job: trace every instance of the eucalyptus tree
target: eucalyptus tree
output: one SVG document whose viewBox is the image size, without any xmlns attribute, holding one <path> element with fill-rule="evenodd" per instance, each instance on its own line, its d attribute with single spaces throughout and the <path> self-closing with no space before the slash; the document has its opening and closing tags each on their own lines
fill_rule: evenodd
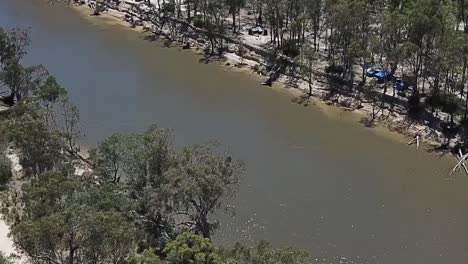
<svg viewBox="0 0 468 264">
<path fill-rule="evenodd" d="M 313 36 L 313 42 L 314 48 L 316 51 L 320 51 L 321 28 L 323 17 L 322 10 L 323 12 L 323 0 L 313 0 L 309 1 L 305 1 L 306 15 L 309 21 L 309 25 L 310 25 Z"/>
<path fill-rule="evenodd" d="M 313 70 L 314 65 L 318 58 L 317 53 L 314 48 L 309 46 L 306 46 L 302 49 L 300 62 L 301 66 L 301 72 L 303 77 L 307 80 L 309 89 L 308 96 L 312 96 L 312 90 L 313 76 L 314 68 Z"/>
<path fill-rule="evenodd" d="M 31 181 L 25 190 L 22 200 L 24 207 L 19 222 L 12 227 L 12 235 L 15 246 L 19 248 L 32 263 L 54 263 L 63 264 L 86 263 L 124 263 L 131 251 L 133 236 L 133 228 L 122 210 L 125 203 L 117 189 L 104 186 L 96 186 L 93 182 L 60 172 L 48 172 Z"/>
<path fill-rule="evenodd" d="M 211 221 L 210 218 L 219 209 L 229 209 L 224 202 L 233 198 L 237 192 L 241 176 L 244 170 L 244 166 L 241 161 L 233 159 L 228 153 L 220 151 L 217 144 L 210 143 L 210 144 L 186 146 L 177 157 L 177 163 L 175 167 L 168 171 L 168 175 L 169 185 L 173 196 L 174 206 L 187 216 L 187 222 L 193 231 L 201 234 L 206 238 L 210 238 L 214 230 L 219 224 L 215 221 Z"/>
<path fill-rule="evenodd" d="M 236 16 L 240 15 L 240 11 L 242 6 L 245 4 L 245 0 L 225 0 L 230 13 L 232 17 L 232 28 L 233 32 L 236 32 L 237 25 L 236 24 Z"/>
</svg>

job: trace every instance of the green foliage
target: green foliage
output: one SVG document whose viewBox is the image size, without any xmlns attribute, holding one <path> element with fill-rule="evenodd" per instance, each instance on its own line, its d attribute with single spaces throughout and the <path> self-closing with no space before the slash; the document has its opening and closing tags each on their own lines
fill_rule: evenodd
<svg viewBox="0 0 468 264">
<path fill-rule="evenodd" d="M 127 196 L 132 202 L 132 208 L 135 213 L 133 217 L 136 225 L 142 231 L 140 235 L 145 244 L 156 249 L 161 249 L 172 235 L 175 224 L 169 216 L 173 210 L 169 194 L 164 190 L 165 174 L 170 166 L 172 166 L 174 152 L 172 144 L 172 135 L 170 131 L 153 126 L 144 133 L 140 134 L 136 133 L 127 135 L 115 134 L 105 140 L 95 149 L 91 151 L 90 157 L 98 180 L 103 183 L 120 183 L 125 187 Z"/>
<path fill-rule="evenodd" d="M 298 46 L 296 41 L 292 40 L 285 40 L 283 44 L 282 50 L 285 55 L 290 57 L 293 58 L 297 57 L 300 53 L 300 49 Z"/>
<path fill-rule="evenodd" d="M 174 13 L 176 9 L 175 3 L 170 2 L 168 3 L 163 3 L 161 10 L 164 13 Z"/>
<path fill-rule="evenodd" d="M 218 144 L 193 145 L 186 147 L 179 151 L 175 149 L 172 143 L 172 135 L 171 131 L 154 126 L 141 134 L 136 133 L 127 135 L 116 134 L 105 140 L 96 149 L 91 151 L 90 157 L 93 162 L 95 171 L 100 181 L 118 183 L 122 181 L 126 188 L 130 199 L 134 201 L 133 205 L 137 214 L 136 221 L 138 226 L 146 232 L 145 240 L 149 246 L 158 249 L 162 248 L 181 223 L 208 237 L 217 225 L 216 221 L 210 223 L 209 218 L 216 210 L 221 208 L 225 200 L 233 197 L 237 190 L 240 176 L 243 171 L 243 163 L 232 159 L 227 153 L 220 152 Z M 179 222 L 173 217 L 167 217 L 172 214 L 184 218 Z"/>
<path fill-rule="evenodd" d="M 11 60 L 18 59 L 22 58 L 25 54 L 25 49 L 29 44 L 30 40 L 29 36 L 29 32 L 26 30 L 17 29 L 11 30 L 6 30 L 0 27 L 0 64 L 6 63 Z"/>
<path fill-rule="evenodd" d="M 4 256 L 2 252 L 0 252 L 0 264 L 13 264 L 13 260 L 12 262 L 8 257 Z"/>
<path fill-rule="evenodd" d="M 334 64 L 330 64 L 332 65 L 327 66 L 325 70 L 327 73 L 334 74 L 342 74 L 344 72 L 344 68 L 342 66 Z"/>
<path fill-rule="evenodd" d="M 122 263 L 129 255 L 133 237 L 133 228 L 128 221 L 126 215 L 121 212 L 124 203 L 118 195 L 119 189 L 95 186 L 91 183 L 72 176 L 67 176 L 59 172 L 51 172 L 34 179 L 26 190 L 23 199 L 25 213 L 21 216 L 21 221 L 11 229 L 15 244 L 36 260 L 49 259 L 54 262 L 63 263 L 66 259 L 75 263 L 92 263 L 98 260 L 114 263 Z M 115 198 L 108 199 L 111 195 Z"/>
<path fill-rule="evenodd" d="M 56 102 L 59 98 L 62 98 L 67 94 L 65 89 L 57 83 L 56 79 L 52 76 L 48 76 L 45 80 L 43 84 L 39 86 L 37 90 L 34 91 L 35 95 L 39 98 L 38 99 L 44 102 L 52 103 Z"/>
<path fill-rule="evenodd" d="M 174 188 L 174 201 L 181 210 L 186 209 L 195 225 L 195 230 L 201 233 L 204 237 L 209 238 L 212 230 L 217 227 L 217 223 L 211 223 L 208 218 L 213 213 L 220 208 L 225 200 L 234 197 L 237 191 L 241 175 L 244 169 L 243 163 L 234 159 L 226 153 L 218 153 L 218 144 L 214 143 L 202 145 L 194 145 L 185 147 L 179 155 L 177 161 L 177 166 L 169 171 L 170 179 L 170 183 Z"/>
<path fill-rule="evenodd" d="M 159 257 L 155 254 L 153 250 L 147 249 L 140 254 L 133 257 L 132 258 L 129 262 L 129 264 L 161 264 L 161 261 Z"/>
<path fill-rule="evenodd" d="M 202 18 L 196 17 L 198 18 L 195 18 L 193 23 L 195 27 L 202 28 L 206 27 L 205 26 L 205 24 Z"/>
<path fill-rule="evenodd" d="M 413 119 L 417 120 L 423 112 L 424 110 L 424 108 L 420 101 L 420 97 L 418 93 L 414 93 L 416 94 L 412 94 L 408 99 L 408 105 L 409 103 L 408 112 L 408 116 Z"/>
<path fill-rule="evenodd" d="M 61 164 L 63 160 L 64 156 L 62 152 L 63 139 L 59 131 L 49 129 L 45 123 L 41 120 L 36 118 L 28 113 L 23 115 L 6 121 L 3 128 L 4 134 L 8 140 L 13 143 L 20 152 L 20 161 L 22 166 L 36 176 Z"/>
<path fill-rule="evenodd" d="M 12 176 L 11 168 L 11 164 L 10 161 L 5 158 L 4 155 L 1 155 L 0 158 L 0 190 L 6 189 L 5 188 L 6 184 L 8 183 Z"/>
<path fill-rule="evenodd" d="M 126 139 L 123 135 L 119 134 L 114 134 L 100 143 L 98 149 L 94 149 L 90 151 L 90 160 L 92 160 L 94 164 L 96 174 L 101 176 L 105 181 L 119 182 L 120 180 L 123 168 L 126 162 L 125 161 L 129 154 L 125 149 Z"/>
<path fill-rule="evenodd" d="M 171 242 L 165 247 L 164 252 L 167 256 L 167 261 L 171 264 L 222 264 L 220 256 L 216 252 L 213 243 L 209 240 L 193 233 L 189 232 L 184 232 Z"/>
<path fill-rule="evenodd" d="M 30 96 L 33 90 L 42 82 L 43 78 L 47 73 L 43 66 L 32 66 L 26 67 L 21 64 L 21 60 L 26 53 L 25 50 L 29 43 L 29 35 L 27 30 L 15 30 L 7 31 L 0 27 L 0 82 L 2 83 L 2 87 L 9 89 L 14 95 L 17 101 L 21 101 L 26 96 Z"/>
<path fill-rule="evenodd" d="M 272 249 L 270 242 L 262 241 L 252 248 L 246 247 L 238 243 L 237 243 L 231 248 L 222 248 L 219 252 L 223 259 L 223 262 L 233 264 L 306 264 L 313 263 L 309 253 L 306 251 L 290 247 L 279 249 Z"/>
</svg>

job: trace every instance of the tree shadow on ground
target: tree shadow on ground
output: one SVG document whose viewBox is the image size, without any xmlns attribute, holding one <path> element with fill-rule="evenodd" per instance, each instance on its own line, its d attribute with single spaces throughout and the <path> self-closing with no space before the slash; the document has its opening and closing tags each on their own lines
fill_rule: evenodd
<svg viewBox="0 0 468 264">
<path fill-rule="evenodd" d="M 288 75 L 285 83 L 288 88 L 299 88 L 299 78 L 296 76 L 292 76 Z"/>
</svg>

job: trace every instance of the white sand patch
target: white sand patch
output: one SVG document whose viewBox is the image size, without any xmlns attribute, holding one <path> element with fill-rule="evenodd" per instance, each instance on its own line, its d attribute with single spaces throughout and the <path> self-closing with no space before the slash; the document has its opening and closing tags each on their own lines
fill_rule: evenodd
<svg viewBox="0 0 468 264">
<path fill-rule="evenodd" d="M 16 252 L 13 245 L 13 241 L 8 237 L 8 235 L 10 231 L 9 226 L 3 221 L 5 220 L 0 220 L 0 250 L 4 255 L 8 256 L 12 254 L 16 254 Z"/>
<path fill-rule="evenodd" d="M 9 149 L 7 155 L 6 153 L 6 157 L 10 160 L 12 167 L 13 178 L 16 179 L 21 175 L 23 169 L 20 163 L 20 159 L 18 153 L 12 150 L 14 149 Z"/>
<path fill-rule="evenodd" d="M 20 164 L 20 159 L 18 154 L 13 148 L 9 148 L 5 156 L 10 160 L 11 164 L 13 177 L 11 181 L 11 188 L 18 190 L 21 188 L 21 180 L 20 180 L 22 176 L 23 168 Z M 10 228 L 6 222 L 2 219 L 0 219 L 0 250 L 4 255 L 8 256 L 12 255 L 17 256 L 22 256 L 15 250 L 14 245 L 12 239 L 8 235 L 10 231 Z M 25 263 L 24 258 L 13 258 L 13 263 Z"/>
</svg>

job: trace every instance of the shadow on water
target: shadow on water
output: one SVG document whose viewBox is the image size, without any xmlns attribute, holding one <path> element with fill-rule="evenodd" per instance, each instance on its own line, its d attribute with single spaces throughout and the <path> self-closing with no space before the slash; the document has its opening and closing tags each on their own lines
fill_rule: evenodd
<svg viewBox="0 0 468 264">
<path fill-rule="evenodd" d="M 376 120 L 374 120 L 370 117 L 369 117 L 365 116 L 367 117 L 362 117 L 359 121 L 359 123 L 363 125 L 364 127 L 368 128 L 372 128 L 376 126 L 375 121 Z"/>
<path fill-rule="evenodd" d="M 302 95 L 295 97 L 292 98 L 291 101 L 292 102 L 299 105 L 306 107 L 308 107 L 310 105 L 314 105 L 313 101 L 312 100 L 311 96 L 310 96 L 306 94 L 302 94 Z"/>
<path fill-rule="evenodd" d="M 202 58 L 199 59 L 199 63 L 209 64 L 210 63 L 221 63 L 226 61 L 226 59 L 222 56 L 216 54 L 212 54 L 209 50 L 205 50 L 205 51 L 203 54 Z"/>
<path fill-rule="evenodd" d="M 157 41 L 161 41 L 162 38 L 161 37 L 159 34 L 144 34 L 143 36 L 143 40 L 153 42 Z"/>
</svg>

